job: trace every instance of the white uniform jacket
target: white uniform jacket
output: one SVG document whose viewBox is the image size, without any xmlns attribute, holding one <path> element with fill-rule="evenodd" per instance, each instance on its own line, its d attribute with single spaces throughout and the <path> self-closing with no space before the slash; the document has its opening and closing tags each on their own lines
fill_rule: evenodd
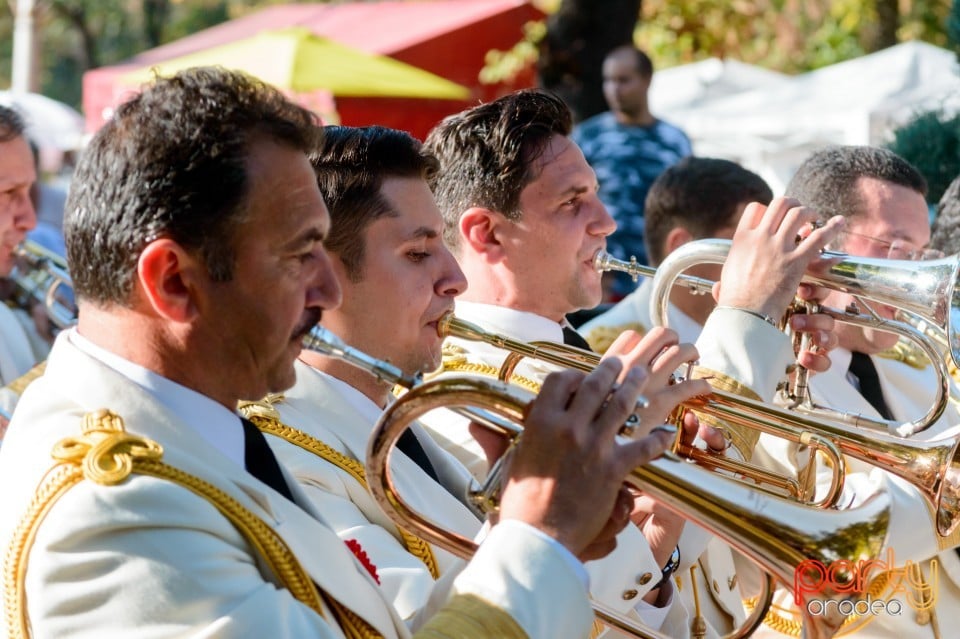
<svg viewBox="0 0 960 639">
<path fill-rule="evenodd" d="M 283 438 L 268 434 L 268 441 L 281 462 L 293 475 L 315 507 L 342 538 L 358 540 L 377 568 L 383 591 L 404 618 L 410 618 L 427 603 L 435 581 L 425 561 L 435 561 L 435 569 L 439 577 L 462 568 L 462 561 L 438 547 L 430 546 L 430 556 L 418 557 L 408 551 L 396 526 L 379 507 L 374 499 L 350 470 L 362 469 L 369 437 L 381 409 L 369 399 L 345 383 L 298 361 L 296 365 L 297 383 L 273 404 L 282 423 L 315 438 L 355 462 L 349 471 Z M 397 449 L 391 457 L 392 476 L 406 502 L 444 527 L 467 537 L 475 537 L 483 523 L 456 495 L 465 496 L 471 478 L 468 471 L 414 424 L 418 438 L 443 485 L 433 480 L 413 461 Z"/>
<path fill-rule="evenodd" d="M 644 278 L 638 288 L 605 312 L 593 318 L 578 329 L 596 351 L 604 353 L 612 340 L 625 330 L 635 330 L 644 334 L 659 323 L 651 317 L 651 308 L 652 278 Z M 668 304 L 668 327 L 677 332 L 681 342 L 695 343 L 702 329 L 701 325 L 672 304 Z"/>
<path fill-rule="evenodd" d="M 60 497 L 43 520 L 27 561 L 26 586 L 29 616 L 34 637 L 256 637 L 343 637 L 340 630 L 277 586 L 271 573 L 235 526 L 205 499 L 174 482 L 136 474 L 113 486 L 83 480 Z M 312 510 L 308 500 L 288 477 L 297 505 L 279 495 L 209 443 L 150 392 L 70 343 L 71 330 L 59 335 L 44 375 L 27 389 L 0 454 L 0 483 L 5 489 L 0 512 L 0 537 L 6 547 L 49 467 L 54 443 L 79 435 L 82 417 L 92 411 L 108 407 L 123 419 L 127 431 L 151 439 L 163 447 L 162 461 L 214 485 L 273 528 L 316 585 L 387 637 L 408 637 L 406 626 L 383 597 L 377 585 L 331 529 Z M 473 593 L 508 612 L 531 637 L 583 636 L 590 629 L 591 617 L 583 586 L 575 572 L 539 536 L 520 534 L 498 535 L 494 529 L 475 560 L 457 578 L 453 591 Z"/>
<path fill-rule="evenodd" d="M 5 386 L 21 377 L 47 356 L 50 347 L 37 333 L 32 320 L 26 313 L 19 309 L 13 309 L 0 302 L 0 386 Z M 0 407 L 6 414 L 12 414 L 20 394 L 7 388 L 0 388 Z"/>
</svg>

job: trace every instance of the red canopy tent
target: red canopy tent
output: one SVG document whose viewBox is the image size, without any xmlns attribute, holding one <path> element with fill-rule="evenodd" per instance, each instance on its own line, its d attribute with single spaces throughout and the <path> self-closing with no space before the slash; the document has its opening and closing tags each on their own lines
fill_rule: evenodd
<svg viewBox="0 0 960 639">
<path fill-rule="evenodd" d="M 219 25 L 142 53 L 121 64 L 88 71 L 84 76 L 83 104 L 89 130 L 97 129 L 112 110 L 132 89 L 120 79 L 136 68 L 252 36 L 262 30 L 298 25 L 343 44 L 374 53 L 383 54 L 434 73 L 471 89 L 471 98 L 466 101 L 402 98 L 336 97 L 336 107 L 342 123 L 355 126 L 378 124 L 406 130 L 421 138 L 443 117 L 480 101 L 485 101 L 519 87 L 533 85 L 533 69 L 527 69 L 508 84 L 482 85 L 478 78 L 486 53 L 492 49 L 508 49 L 522 38 L 524 23 L 544 17 L 528 0 L 422 0 L 406 2 L 398 1 L 327 4 L 277 5 Z"/>
</svg>

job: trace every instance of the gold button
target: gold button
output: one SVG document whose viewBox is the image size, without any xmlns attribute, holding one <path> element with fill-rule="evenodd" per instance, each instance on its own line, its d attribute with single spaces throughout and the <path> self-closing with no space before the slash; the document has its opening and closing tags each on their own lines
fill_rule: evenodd
<svg viewBox="0 0 960 639">
<path fill-rule="evenodd" d="M 716 580 L 713 580 L 712 582 L 712 586 L 714 591 L 719 594 L 719 588 L 718 584 Z"/>
<path fill-rule="evenodd" d="M 652 573 L 648 572 L 644 573 L 637 578 L 637 583 L 642 586 L 650 582 L 652 578 Z"/>
<path fill-rule="evenodd" d="M 733 590 L 736 586 L 738 581 L 737 575 L 733 575 L 732 577 L 728 577 L 727 581 L 729 590 Z"/>
<path fill-rule="evenodd" d="M 625 600 L 630 600 L 634 598 L 638 595 L 638 591 L 633 589 L 623 591 L 622 598 Z"/>
</svg>

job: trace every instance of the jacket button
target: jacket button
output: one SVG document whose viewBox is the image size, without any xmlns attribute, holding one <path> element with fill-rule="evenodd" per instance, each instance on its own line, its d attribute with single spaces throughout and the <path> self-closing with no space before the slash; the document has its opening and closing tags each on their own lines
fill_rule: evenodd
<svg viewBox="0 0 960 639">
<path fill-rule="evenodd" d="M 622 597 L 625 600 L 631 600 L 638 595 L 638 591 L 634 589 L 630 589 L 623 592 Z"/>
<path fill-rule="evenodd" d="M 637 583 L 642 586 L 650 582 L 653 576 L 651 572 L 647 572 L 640 575 L 637 579 Z"/>
</svg>

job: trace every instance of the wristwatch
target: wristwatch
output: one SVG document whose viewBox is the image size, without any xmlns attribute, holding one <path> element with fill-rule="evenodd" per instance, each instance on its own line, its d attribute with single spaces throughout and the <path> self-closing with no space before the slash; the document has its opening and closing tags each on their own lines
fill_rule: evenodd
<svg viewBox="0 0 960 639">
<path fill-rule="evenodd" d="M 679 546 L 676 546 L 669 558 L 667 562 L 662 569 L 662 576 L 660 581 L 654 586 L 653 590 L 660 588 L 665 584 L 678 569 L 680 564 L 680 553 Z"/>
</svg>

